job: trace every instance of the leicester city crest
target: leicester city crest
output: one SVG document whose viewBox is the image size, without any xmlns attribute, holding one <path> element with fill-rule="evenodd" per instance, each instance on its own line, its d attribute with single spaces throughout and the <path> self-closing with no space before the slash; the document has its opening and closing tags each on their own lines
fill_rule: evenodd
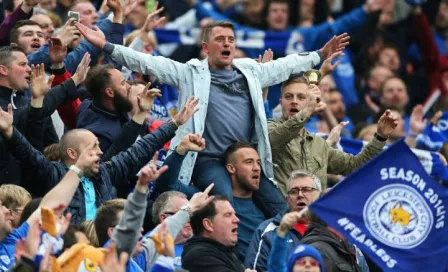
<svg viewBox="0 0 448 272">
<path fill-rule="evenodd" d="M 433 215 L 428 204 L 417 190 L 409 186 L 402 184 L 392 184 L 382 187 L 377 190 L 370 196 L 365 205 L 363 211 L 364 222 L 371 235 L 381 242 L 391 247 L 406 249 L 414 248 L 424 241 L 428 235 L 433 225 Z"/>
</svg>

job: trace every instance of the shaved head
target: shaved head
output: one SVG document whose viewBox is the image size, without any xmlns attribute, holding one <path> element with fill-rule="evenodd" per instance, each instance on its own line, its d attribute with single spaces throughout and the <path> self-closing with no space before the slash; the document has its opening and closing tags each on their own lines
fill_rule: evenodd
<svg viewBox="0 0 448 272">
<path fill-rule="evenodd" d="M 80 144 L 84 141 L 84 137 L 82 137 L 86 134 L 92 134 L 89 130 L 83 129 L 72 129 L 65 133 L 62 137 L 59 144 L 60 148 L 61 160 L 64 161 L 67 159 L 67 149 L 71 148 L 77 151 L 79 151 Z"/>
</svg>

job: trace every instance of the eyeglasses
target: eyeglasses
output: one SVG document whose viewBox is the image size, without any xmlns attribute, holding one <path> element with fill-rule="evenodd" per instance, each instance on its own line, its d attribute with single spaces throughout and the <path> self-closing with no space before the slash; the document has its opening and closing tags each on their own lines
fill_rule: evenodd
<svg viewBox="0 0 448 272">
<path fill-rule="evenodd" d="M 311 187 L 302 187 L 300 188 L 292 188 L 289 192 L 288 190 L 288 195 L 291 196 L 299 196 L 301 191 L 303 195 L 309 195 L 314 191 L 318 189 Z"/>
<path fill-rule="evenodd" d="M 24 209 L 22 208 L 15 208 L 13 209 L 8 209 L 11 214 L 20 214 L 22 213 Z"/>
<path fill-rule="evenodd" d="M 308 262 L 311 267 L 315 267 L 319 266 L 319 263 L 314 259 L 312 259 L 308 261 L 306 259 L 302 258 L 298 260 L 297 259 L 296 264 L 297 264 L 301 266 L 306 266 Z"/>
</svg>

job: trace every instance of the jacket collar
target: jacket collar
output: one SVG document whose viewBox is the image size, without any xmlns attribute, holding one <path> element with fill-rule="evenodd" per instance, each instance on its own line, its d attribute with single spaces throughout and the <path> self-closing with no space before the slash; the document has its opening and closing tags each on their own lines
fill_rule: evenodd
<svg viewBox="0 0 448 272">
<path fill-rule="evenodd" d="M 232 252 L 234 247 L 228 246 L 226 246 L 212 239 L 200 236 L 194 236 L 187 242 L 191 245 L 196 244 L 209 244 L 214 247 L 219 248 L 220 250 Z"/>
<path fill-rule="evenodd" d="M 122 120 L 127 122 L 128 121 L 129 121 L 128 115 L 129 114 L 116 111 L 112 111 L 101 105 L 101 104 L 94 101 L 91 102 L 90 108 L 95 112 L 102 115 L 106 116 L 110 118 L 114 118 Z"/>
</svg>

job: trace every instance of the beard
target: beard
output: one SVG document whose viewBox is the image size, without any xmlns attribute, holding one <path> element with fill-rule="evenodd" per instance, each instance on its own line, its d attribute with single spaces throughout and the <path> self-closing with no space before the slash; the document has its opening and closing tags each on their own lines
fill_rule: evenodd
<svg viewBox="0 0 448 272">
<path fill-rule="evenodd" d="M 129 98 L 122 95 L 117 91 L 114 90 L 115 94 L 113 102 L 115 107 L 118 112 L 127 112 L 131 111 L 133 107 L 132 103 L 129 99 Z"/>
</svg>

